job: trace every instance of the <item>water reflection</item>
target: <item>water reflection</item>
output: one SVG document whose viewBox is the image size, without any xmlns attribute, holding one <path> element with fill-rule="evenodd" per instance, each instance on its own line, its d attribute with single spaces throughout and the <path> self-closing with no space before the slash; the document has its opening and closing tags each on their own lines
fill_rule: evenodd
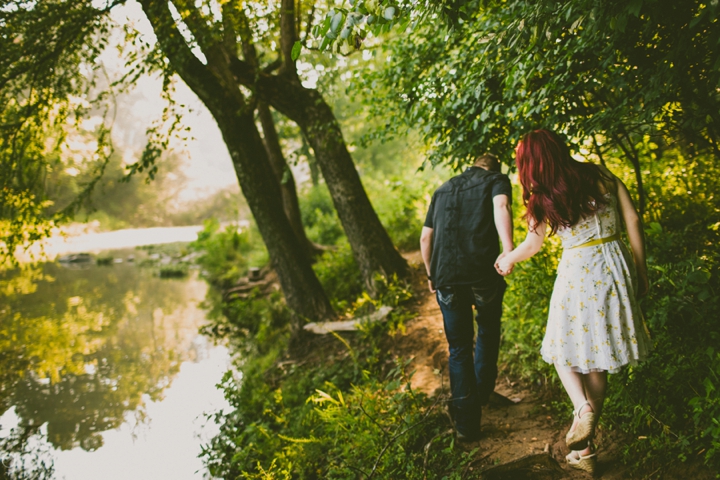
<svg viewBox="0 0 720 480">
<path fill-rule="evenodd" d="M 197 332 L 204 319 L 203 312 L 196 306 L 205 296 L 206 284 L 194 277 L 179 280 L 158 278 L 149 270 L 126 264 L 95 266 L 80 270 L 65 268 L 55 262 L 0 274 L 0 416 L 13 408 L 18 422 L 13 434 L 19 438 L 27 438 L 41 431 L 55 449 L 68 450 L 78 447 L 92 452 L 103 445 L 103 432 L 120 427 L 130 411 L 141 423 L 145 417 L 145 404 L 162 400 L 164 392 L 184 361 L 193 360 L 198 354 Z"/>
</svg>

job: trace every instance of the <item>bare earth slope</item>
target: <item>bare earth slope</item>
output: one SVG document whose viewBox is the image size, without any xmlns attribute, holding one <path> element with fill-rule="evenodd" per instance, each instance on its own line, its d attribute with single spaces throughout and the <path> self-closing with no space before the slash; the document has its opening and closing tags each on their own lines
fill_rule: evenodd
<svg viewBox="0 0 720 480">
<path fill-rule="evenodd" d="M 591 478 L 588 474 L 570 469 L 565 464 L 565 456 L 568 452 L 564 442 L 564 435 L 571 422 L 570 418 L 559 421 L 553 419 L 539 394 L 508 379 L 501 370 L 496 387 L 496 392 L 512 401 L 504 401 L 498 396 L 483 412 L 481 440 L 467 446 L 468 450 L 478 448 L 476 458 L 467 474 L 467 478 L 506 478 L 512 479 Z M 419 251 L 404 255 L 415 271 L 414 282 L 417 317 L 407 323 L 405 334 L 396 336 L 394 343 L 394 355 L 405 358 L 414 357 L 413 367 L 416 371 L 412 380 L 413 387 L 430 395 L 448 391 L 447 346 L 443 331 L 442 317 L 434 296 L 427 289 Z M 632 478 L 621 463 L 615 460 L 617 456 L 610 447 L 610 441 L 604 441 L 602 428 L 596 440 L 599 445 L 599 474 L 604 479 L 625 479 Z M 561 467 L 547 461 L 548 454 L 556 460 Z M 498 466 L 508 464 L 505 474 Z"/>
</svg>

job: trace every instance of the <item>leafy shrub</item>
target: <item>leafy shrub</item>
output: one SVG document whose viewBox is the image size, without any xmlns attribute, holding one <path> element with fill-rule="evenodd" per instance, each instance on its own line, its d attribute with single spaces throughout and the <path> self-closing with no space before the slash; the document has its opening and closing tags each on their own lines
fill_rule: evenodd
<svg viewBox="0 0 720 480">
<path fill-rule="evenodd" d="M 339 361 L 335 351 L 320 365 L 299 367 L 291 366 L 275 383 L 267 381 L 267 374 L 255 368 L 243 369 L 243 385 L 238 390 L 231 376 L 227 375 L 223 384 L 225 393 L 235 410 L 222 418 L 221 432 L 203 452 L 212 475 L 227 478 L 348 478 L 367 477 L 372 474 L 377 478 L 436 478 L 459 479 L 464 465 L 471 459 L 474 452 L 464 453 L 453 448 L 454 439 L 441 409 L 442 401 L 439 397 L 433 400 L 411 389 L 407 371 L 408 363 L 399 361 L 383 378 L 365 369 L 348 369 L 348 357 Z M 347 372 L 359 372 L 357 376 L 347 377 Z M 351 355 L 352 361 L 358 361 L 358 355 Z"/>
<path fill-rule="evenodd" d="M 550 294 L 553 288 L 560 250 L 559 239 L 551 237 L 540 252 L 527 261 L 516 265 L 513 273 L 506 278 L 508 285 L 504 298 L 502 333 L 502 341 L 499 360 L 505 370 L 512 374 L 536 384 L 545 384 L 557 380 L 555 369 L 540 357 L 539 352 L 546 326 L 549 308 Z"/>
<path fill-rule="evenodd" d="M 205 229 L 198 234 L 198 239 L 190 245 L 191 249 L 202 253 L 197 261 L 202 268 L 205 276 L 210 283 L 221 288 L 226 288 L 232 285 L 240 278 L 245 275 L 250 264 L 257 265 L 264 265 L 267 261 L 267 254 L 259 234 L 252 226 L 239 231 L 237 226 L 233 224 L 221 229 L 219 223 L 215 218 L 205 221 Z"/>
<path fill-rule="evenodd" d="M 218 296 L 225 320 L 209 328 L 214 335 L 233 337 L 244 351 L 241 382 L 231 373 L 226 374 L 221 385 L 231 406 L 230 411 L 216 415 L 215 420 L 220 426 L 220 433 L 202 450 L 205 461 L 213 477 L 266 479 L 297 478 L 356 478 L 360 474 L 377 478 L 440 479 L 457 479 L 474 452 L 464 453 L 455 448 L 452 431 L 442 411 L 443 397 L 432 399 L 411 389 L 407 361 L 391 362 L 382 346 L 390 334 L 400 329 L 408 314 L 402 306 L 412 295 L 407 286 L 394 279 L 377 278 L 379 296 L 375 300 L 362 293 L 348 310 L 356 313 L 386 305 L 395 307 L 387 321 L 367 324 L 357 333 L 307 339 L 306 352 L 289 361 L 285 355 L 289 346 L 288 317 L 278 295 L 269 299 L 255 298 L 225 302 Z M 328 252 L 318 268 L 326 268 L 325 281 L 344 277 L 341 269 L 358 270 L 350 261 L 349 247 L 341 245 L 336 252 Z"/>
<path fill-rule="evenodd" d="M 324 184 L 312 187 L 304 192 L 299 199 L 301 211 L 302 221 L 309 239 L 317 243 L 325 245 L 335 245 L 344 234 L 342 226 L 338 218 L 331 198 L 326 186 Z"/>
<path fill-rule="evenodd" d="M 715 415 L 720 412 L 720 401 L 717 396 L 719 363 L 714 350 L 720 342 L 720 325 L 708 319 L 716 317 L 720 307 L 720 300 L 715 293 L 720 285 L 717 269 L 701 259 L 693 257 L 679 262 L 653 266 L 651 278 L 653 287 L 645 305 L 649 305 L 647 319 L 656 347 L 648 361 L 634 367 L 629 367 L 611 378 L 611 395 L 608 400 L 608 419 L 612 427 L 621 427 L 635 438 L 627 450 L 628 458 L 639 459 L 638 468 L 657 468 L 668 461 L 677 460 L 683 461 L 704 452 L 706 464 L 720 471 L 720 429 Z"/>
<path fill-rule="evenodd" d="M 365 180 L 367 186 L 377 213 L 396 247 L 401 251 L 418 250 L 421 231 L 426 211 L 424 196 L 432 193 L 426 179 L 419 177 L 410 182 L 398 178 L 380 181 L 371 179 Z"/>
<path fill-rule="evenodd" d="M 208 316 L 210 323 L 201 328 L 201 332 L 217 339 L 229 339 L 236 349 L 242 351 L 246 355 L 265 354 L 269 350 L 268 346 L 277 343 L 282 343 L 282 339 L 289 335 L 290 313 L 286 307 L 281 292 L 275 292 L 268 296 L 263 296 L 254 291 L 248 298 L 236 298 L 224 301 L 216 291 L 215 295 L 210 294 L 206 300 L 206 305 L 211 307 Z"/>
<path fill-rule="evenodd" d="M 642 303 L 655 348 L 647 361 L 611 376 L 603 421 L 610 428 L 619 430 L 627 436 L 626 461 L 637 471 L 655 471 L 669 464 L 701 457 L 712 471 L 720 471 L 720 435 L 719 364 L 720 324 L 715 320 L 720 309 L 720 276 L 718 271 L 720 210 L 715 193 L 720 185 L 712 159 L 697 158 L 690 161 L 679 157 L 676 151 L 668 151 L 653 164 L 652 175 L 645 175 L 648 202 L 647 251 L 651 290 Z M 558 387 L 555 370 L 540 359 L 539 350 L 545 327 L 557 260 L 560 254 L 559 244 L 549 244 L 532 260 L 519 265 L 508 279 L 509 286 L 505 300 L 501 361 L 509 371 L 533 383 L 544 381 Z M 634 172 L 621 165 L 610 166 L 632 189 Z M 516 223 L 526 227 L 517 217 L 524 209 L 516 207 Z"/>
<path fill-rule="evenodd" d="M 189 269 L 188 265 L 184 263 L 179 263 L 177 264 L 172 264 L 166 265 L 159 267 L 158 272 L 158 276 L 161 278 L 180 278 L 184 277 L 188 275 Z"/>
<path fill-rule="evenodd" d="M 353 300 L 363 291 L 363 280 L 352 253 L 349 243 L 344 239 L 339 242 L 336 249 L 325 252 L 313 267 L 334 309 L 338 312 L 344 312 Z"/>
</svg>

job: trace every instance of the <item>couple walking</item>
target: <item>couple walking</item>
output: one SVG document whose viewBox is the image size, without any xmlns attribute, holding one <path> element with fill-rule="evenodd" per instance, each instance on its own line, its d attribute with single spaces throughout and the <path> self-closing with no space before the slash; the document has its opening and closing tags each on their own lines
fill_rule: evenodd
<svg viewBox="0 0 720 480">
<path fill-rule="evenodd" d="M 526 239 L 515 249 L 512 234 L 511 186 L 508 177 L 500 172 L 498 159 L 488 154 L 479 157 L 473 166 L 444 184 L 434 192 L 421 236 L 421 249 L 431 292 L 435 293 L 443 316 L 444 329 L 449 346 L 449 364 L 451 391 L 450 409 L 459 440 L 476 440 L 480 437 L 481 407 L 487 403 L 496 382 L 503 294 L 507 285 L 503 277 L 511 273 L 515 264 L 531 257 L 540 250 L 547 232 L 559 235 L 564 246 L 550 303 L 549 316 L 541 351 L 542 359 L 553 364 L 574 407 L 574 419 L 565 439 L 571 452 L 566 459 L 571 466 L 593 473 L 596 463 L 595 447 L 592 442 L 605 395 L 608 374 L 646 358 L 651 344 L 636 300 L 648 291 L 643 234 L 640 220 L 625 185 L 604 167 L 572 160 L 568 147 L 558 135 L 546 130 L 536 130 L 524 136 L 516 150 L 516 162 L 523 193 L 528 231 Z M 632 252 L 632 257 L 619 237 L 624 224 Z M 472 307 L 476 310 L 477 335 L 475 342 Z M 503 247 L 499 252 L 498 235 Z"/>
</svg>

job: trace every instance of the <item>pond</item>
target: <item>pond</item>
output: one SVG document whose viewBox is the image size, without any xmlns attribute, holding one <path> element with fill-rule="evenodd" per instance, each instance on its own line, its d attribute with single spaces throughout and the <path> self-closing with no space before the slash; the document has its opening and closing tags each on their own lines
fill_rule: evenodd
<svg viewBox="0 0 720 480">
<path fill-rule="evenodd" d="M 183 278 L 160 278 L 158 266 L 141 266 L 161 256 L 144 249 L 109 251 L 77 263 L 48 262 L 0 274 L 0 438 L 28 438 L 29 449 L 54 462 L 54 478 L 71 480 L 94 479 L 191 479 L 208 477 L 198 456 L 202 445 L 216 432 L 214 423 L 206 416 L 229 406 L 216 386 L 231 366 L 228 350 L 211 343 L 198 332 L 207 319 L 200 305 L 208 288 L 192 268 Z"/>
</svg>

